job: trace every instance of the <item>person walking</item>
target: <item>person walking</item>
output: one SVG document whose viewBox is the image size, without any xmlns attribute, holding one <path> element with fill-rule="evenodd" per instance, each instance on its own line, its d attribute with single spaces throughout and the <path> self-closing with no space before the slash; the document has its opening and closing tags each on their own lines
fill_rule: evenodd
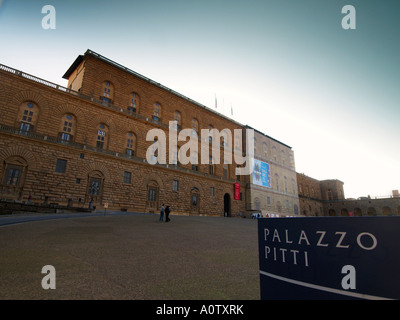
<svg viewBox="0 0 400 320">
<path fill-rule="evenodd" d="M 169 222 L 170 221 L 169 216 L 169 214 L 171 210 L 170 211 L 170 207 L 168 204 L 165 209 L 166 218 L 166 222 Z"/>
<path fill-rule="evenodd" d="M 160 216 L 159 221 L 165 221 L 163 220 L 165 209 L 164 205 L 163 203 L 160 209 Z"/>
</svg>

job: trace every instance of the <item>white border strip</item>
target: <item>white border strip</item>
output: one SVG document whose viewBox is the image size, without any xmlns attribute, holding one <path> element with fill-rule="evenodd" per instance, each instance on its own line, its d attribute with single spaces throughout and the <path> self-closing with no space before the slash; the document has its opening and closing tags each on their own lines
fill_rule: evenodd
<svg viewBox="0 0 400 320">
<path fill-rule="evenodd" d="M 266 272 L 260 270 L 260 274 L 279 280 L 298 285 L 318 290 L 324 291 L 341 295 L 344 295 L 363 299 L 374 300 L 394 300 L 394 299 L 375 296 L 364 294 L 353 292 L 340 290 L 326 287 L 313 284 L 287 278 Z"/>
</svg>

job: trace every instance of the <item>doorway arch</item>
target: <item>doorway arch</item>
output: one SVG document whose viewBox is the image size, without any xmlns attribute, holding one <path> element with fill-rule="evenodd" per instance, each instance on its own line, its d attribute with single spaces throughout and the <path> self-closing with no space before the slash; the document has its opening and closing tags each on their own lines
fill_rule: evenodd
<svg viewBox="0 0 400 320">
<path fill-rule="evenodd" d="M 231 203 L 230 196 L 227 192 L 224 196 L 224 216 L 229 217 L 231 216 Z"/>
</svg>

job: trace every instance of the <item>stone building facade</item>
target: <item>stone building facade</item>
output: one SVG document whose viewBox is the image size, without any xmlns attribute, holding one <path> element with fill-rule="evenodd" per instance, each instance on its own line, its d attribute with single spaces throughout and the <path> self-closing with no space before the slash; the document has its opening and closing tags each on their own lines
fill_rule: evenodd
<svg viewBox="0 0 400 320">
<path fill-rule="evenodd" d="M 0 199 L 46 203 L 56 203 L 77 207 L 95 206 L 102 209 L 106 203 L 109 209 L 143 212 L 157 212 L 162 203 L 171 205 L 173 213 L 222 215 L 235 216 L 246 211 L 246 177 L 236 175 L 236 164 L 234 158 L 231 163 L 217 162 L 214 155 L 232 149 L 236 139 L 219 134 L 225 129 L 231 132 L 244 129 L 244 126 L 192 100 L 92 51 L 88 50 L 85 54 L 78 57 L 63 76 L 69 81 L 66 88 L 0 64 Z M 191 133 L 174 146 L 170 139 L 172 130 L 178 137 L 187 127 Z M 161 134 L 150 139 L 146 135 L 154 128 L 165 135 L 166 153 L 160 146 L 164 140 Z M 206 162 L 202 160 L 201 147 L 202 140 L 210 146 Z M 192 159 L 186 164 L 176 159 L 178 155 L 186 155 L 189 151 Z M 196 151 L 187 148 L 188 142 L 193 137 L 200 137 L 194 142 L 198 147 Z M 201 136 L 201 129 L 216 129 L 218 133 Z M 163 163 L 150 164 L 149 159 L 158 160 Z M 234 191 L 240 189 L 240 197 L 234 197 Z M 287 174 L 289 190 L 292 177 Z M 285 208 L 285 200 L 281 199 L 282 207 Z M 160 161 L 165 154 L 165 162 Z"/>
<path fill-rule="evenodd" d="M 298 194 L 299 198 L 300 214 L 304 216 L 324 216 L 321 188 L 321 183 L 317 180 L 302 174 L 297 173 Z"/>
<path fill-rule="evenodd" d="M 297 178 L 300 206 L 300 211 L 303 216 L 377 216 L 400 215 L 400 198 L 397 192 L 393 192 L 392 197 L 377 199 L 373 199 L 370 197 L 361 197 L 357 199 L 346 199 L 344 193 L 343 182 L 337 179 L 325 180 L 320 181 L 297 172 Z"/>
<path fill-rule="evenodd" d="M 246 128 L 254 130 L 254 151 L 253 174 L 246 177 L 246 209 L 251 212 L 260 212 L 265 216 L 273 217 L 292 216 L 297 216 L 299 213 L 299 202 L 297 188 L 297 181 L 293 151 L 291 147 L 253 128 L 247 126 Z"/>
</svg>

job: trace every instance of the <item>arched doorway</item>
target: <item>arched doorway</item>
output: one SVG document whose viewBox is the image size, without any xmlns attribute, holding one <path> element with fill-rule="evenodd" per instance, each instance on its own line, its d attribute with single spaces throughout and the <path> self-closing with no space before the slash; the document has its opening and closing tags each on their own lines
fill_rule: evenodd
<svg viewBox="0 0 400 320">
<path fill-rule="evenodd" d="M 382 212 L 384 216 L 390 216 L 392 215 L 392 211 L 390 207 L 386 206 L 382 208 Z"/>
<path fill-rule="evenodd" d="M 336 216 L 336 213 L 334 209 L 329 209 L 328 214 L 330 216 Z"/>
<path fill-rule="evenodd" d="M 199 214 L 200 212 L 200 194 L 199 190 L 195 187 L 194 186 L 191 190 L 190 200 L 191 202 L 191 214 Z"/>
<path fill-rule="evenodd" d="M 153 213 L 159 213 L 160 206 L 159 199 L 159 185 L 156 181 L 152 180 L 150 180 L 147 185 L 147 191 L 146 208 L 146 212 Z"/>
<path fill-rule="evenodd" d="M 369 207 L 367 210 L 367 215 L 370 216 L 376 216 L 377 214 L 376 209 L 373 207 Z"/>
<path fill-rule="evenodd" d="M 231 216 L 231 205 L 230 196 L 227 192 L 224 196 L 224 216 L 229 217 Z"/>
<path fill-rule="evenodd" d="M 349 213 L 347 209 L 346 208 L 342 208 L 341 211 L 341 216 L 349 216 Z"/>
<path fill-rule="evenodd" d="M 93 170 L 95 171 L 91 171 L 88 175 L 88 183 L 87 185 L 85 198 L 85 202 L 89 203 L 89 207 L 93 207 L 96 205 L 101 205 L 102 203 L 103 191 L 104 181 L 105 179 L 103 173 L 97 170 Z"/>
</svg>

